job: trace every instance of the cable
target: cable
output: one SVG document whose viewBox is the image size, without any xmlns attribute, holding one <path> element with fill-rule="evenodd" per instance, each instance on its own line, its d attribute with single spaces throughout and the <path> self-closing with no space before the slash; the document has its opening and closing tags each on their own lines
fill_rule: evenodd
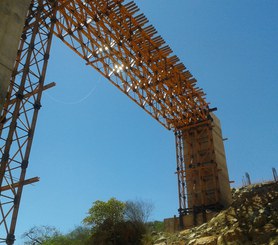
<svg viewBox="0 0 278 245">
<path fill-rule="evenodd" d="M 96 84 L 89 92 L 89 93 L 80 99 L 75 101 L 69 102 L 64 101 L 57 99 L 50 95 L 46 93 L 45 94 L 46 96 L 55 102 L 67 105 L 75 105 L 81 103 L 90 97 L 97 88 L 100 82 L 101 78 L 100 76 Z"/>
</svg>

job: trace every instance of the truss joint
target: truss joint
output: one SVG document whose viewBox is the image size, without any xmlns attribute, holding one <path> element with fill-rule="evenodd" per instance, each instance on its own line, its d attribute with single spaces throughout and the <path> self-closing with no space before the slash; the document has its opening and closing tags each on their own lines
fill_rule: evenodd
<svg viewBox="0 0 278 245">
<path fill-rule="evenodd" d="M 21 166 L 22 169 L 27 169 L 28 165 L 29 165 L 29 161 L 27 160 L 23 160 Z"/>
<path fill-rule="evenodd" d="M 24 97 L 23 93 L 24 92 L 20 91 L 16 93 L 16 98 L 17 98 L 22 101 Z"/>
<path fill-rule="evenodd" d="M 9 159 L 9 154 L 8 153 L 4 153 L 2 156 L 2 162 L 7 162 Z"/>
<path fill-rule="evenodd" d="M 49 58 L 49 54 L 47 52 L 44 56 L 44 60 L 47 61 Z"/>
<path fill-rule="evenodd" d="M 34 109 L 36 110 L 40 110 L 40 109 L 42 106 L 40 102 L 35 102 L 34 105 Z"/>
<path fill-rule="evenodd" d="M 6 241 L 7 245 L 14 244 L 14 242 L 16 239 L 15 240 L 15 235 L 14 234 L 10 234 L 10 232 L 7 236 Z"/>
<path fill-rule="evenodd" d="M 14 205 L 18 205 L 19 203 L 19 198 L 16 194 L 13 201 L 14 203 Z"/>
</svg>

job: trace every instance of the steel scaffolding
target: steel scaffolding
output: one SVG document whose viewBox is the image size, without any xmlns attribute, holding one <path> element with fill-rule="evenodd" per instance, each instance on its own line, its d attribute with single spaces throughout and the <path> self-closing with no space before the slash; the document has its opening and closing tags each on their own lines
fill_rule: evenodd
<svg viewBox="0 0 278 245">
<path fill-rule="evenodd" d="M 172 55 L 172 51 L 143 14 L 139 13 L 139 9 L 134 2 L 126 3 L 122 0 L 32 0 L 20 42 L 17 58 L 14 67 L 7 96 L 0 120 L 0 148 L 2 156 L 0 170 L 0 243 L 13 244 L 15 239 L 14 235 L 23 186 L 38 181 L 38 177 L 26 179 L 26 172 L 29 162 L 30 153 L 43 91 L 54 86 L 55 84 L 44 85 L 45 76 L 50 52 L 52 36 L 56 36 L 83 59 L 126 95 L 166 128 L 174 130 L 176 138 L 178 186 L 179 198 L 179 212 L 181 216 L 190 212 L 197 213 L 219 204 L 219 196 L 218 169 L 215 159 L 210 110 L 203 91 L 196 86 L 196 80 L 181 62 L 177 56 Z"/>
</svg>

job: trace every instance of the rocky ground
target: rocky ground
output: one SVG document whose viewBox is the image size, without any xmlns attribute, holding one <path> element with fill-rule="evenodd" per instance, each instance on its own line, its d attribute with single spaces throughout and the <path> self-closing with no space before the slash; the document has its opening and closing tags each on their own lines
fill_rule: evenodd
<svg viewBox="0 0 278 245">
<path fill-rule="evenodd" d="M 198 227 L 182 231 L 176 234 L 165 234 L 167 233 L 154 234 L 155 238 L 154 244 L 159 245 L 166 245 L 170 244 L 181 245 L 278 245 L 278 182 L 267 182 L 248 186 L 233 190 L 233 203 L 230 208 L 223 211 L 208 222 Z"/>
</svg>

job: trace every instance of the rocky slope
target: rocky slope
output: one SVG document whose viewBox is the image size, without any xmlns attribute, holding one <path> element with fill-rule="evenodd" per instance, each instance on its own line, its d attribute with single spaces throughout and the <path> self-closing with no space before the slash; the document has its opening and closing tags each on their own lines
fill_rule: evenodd
<svg viewBox="0 0 278 245">
<path fill-rule="evenodd" d="M 223 211 L 208 222 L 198 227 L 191 229 L 182 231 L 177 234 L 156 234 L 155 243 L 153 244 L 160 245 L 172 244 L 181 245 L 278 245 L 278 182 L 267 182 L 269 183 L 264 183 L 252 185 L 233 190 L 233 203 L 231 207 Z"/>
</svg>

